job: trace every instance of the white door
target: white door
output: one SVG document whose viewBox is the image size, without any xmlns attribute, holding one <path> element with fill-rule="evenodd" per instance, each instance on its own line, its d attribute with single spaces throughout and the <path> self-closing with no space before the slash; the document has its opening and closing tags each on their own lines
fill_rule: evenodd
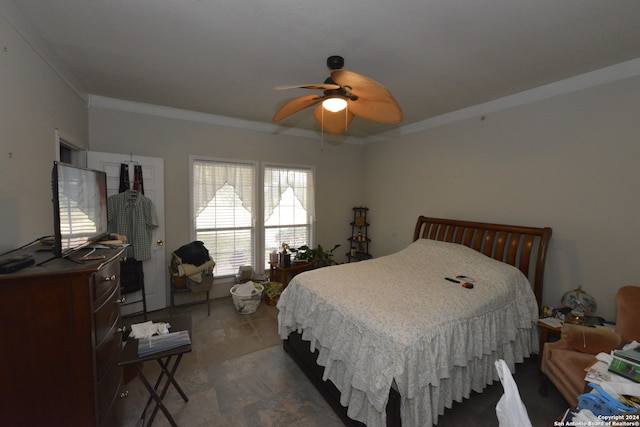
<svg viewBox="0 0 640 427">
<path fill-rule="evenodd" d="M 151 246 L 151 259 L 143 261 L 144 281 L 147 308 L 147 312 L 167 308 L 167 268 L 165 262 L 164 240 L 165 232 L 164 209 L 164 159 L 161 158 L 97 152 L 88 151 L 87 156 L 87 168 L 104 171 L 107 175 L 107 188 L 109 196 L 117 194 L 119 190 L 120 163 L 128 163 L 131 177 L 133 173 L 133 166 L 137 164 L 142 166 L 144 190 L 144 195 L 152 201 L 155 207 L 159 226 L 154 230 Z M 124 306 L 122 311 L 124 315 L 142 310 L 142 303 Z M 133 300 L 140 299 L 136 293 L 128 294 L 126 299 Z M 133 184 L 133 177 L 129 180 Z"/>
</svg>

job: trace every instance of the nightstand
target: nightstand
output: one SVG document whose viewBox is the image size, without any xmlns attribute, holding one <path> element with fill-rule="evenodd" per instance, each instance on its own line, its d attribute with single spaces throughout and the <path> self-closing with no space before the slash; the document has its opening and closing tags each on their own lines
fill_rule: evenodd
<svg viewBox="0 0 640 427">
<path fill-rule="evenodd" d="M 299 263 L 295 262 L 288 267 L 284 267 L 277 263 L 269 262 L 270 266 L 270 280 L 276 282 L 282 283 L 284 289 L 286 288 L 290 279 L 297 274 L 311 268 L 312 264 L 308 262 Z"/>
<path fill-rule="evenodd" d="M 539 329 L 539 352 L 538 356 L 539 370 L 541 366 L 542 355 L 544 344 L 550 340 L 550 338 L 559 338 L 561 334 L 561 325 L 559 326 L 552 325 L 542 320 L 544 319 L 540 319 L 536 322 Z"/>
</svg>

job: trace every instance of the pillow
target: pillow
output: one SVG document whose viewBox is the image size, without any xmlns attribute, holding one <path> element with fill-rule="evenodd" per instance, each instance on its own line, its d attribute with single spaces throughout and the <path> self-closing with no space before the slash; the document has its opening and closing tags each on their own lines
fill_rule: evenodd
<svg viewBox="0 0 640 427">
<path fill-rule="evenodd" d="M 605 328 L 595 328 L 572 324 L 564 323 L 561 329 L 561 340 L 570 347 L 575 350 L 583 353 L 596 354 L 603 352 L 608 353 L 612 350 L 618 348 L 622 345 L 622 339 L 621 335 Z"/>
</svg>

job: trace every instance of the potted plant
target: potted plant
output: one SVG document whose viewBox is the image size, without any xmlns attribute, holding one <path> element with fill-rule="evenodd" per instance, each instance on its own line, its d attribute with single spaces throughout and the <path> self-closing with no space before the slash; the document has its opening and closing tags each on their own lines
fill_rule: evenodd
<svg viewBox="0 0 640 427">
<path fill-rule="evenodd" d="M 333 258 L 333 251 L 342 245 L 336 244 L 331 250 L 325 251 L 322 245 L 318 244 L 316 248 L 312 248 L 306 245 L 304 245 L 296 249 L 291 249 L 292 252 L 296 253 L 296 259 L 311 263 L 314 269 L 338 264 Z"/>
<path fill-rule="evenodd" d="M 283 284 L 278 282 L 270 282 L 263 284 L 264 288 L 264 293 L 266 300 L 266 304 L 272 306 L 277 305 L 278 300 L 283 290 Z"/>
</svg>

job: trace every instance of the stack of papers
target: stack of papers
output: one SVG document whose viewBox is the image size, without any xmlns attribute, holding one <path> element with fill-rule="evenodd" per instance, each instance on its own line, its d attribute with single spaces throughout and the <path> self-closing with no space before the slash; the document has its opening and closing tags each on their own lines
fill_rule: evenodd
<svg viewBox="0 0 640 427">
<path fill-rule="evenodd" d="M 611 353 L 613 357 L 609 365 L 609 371 L 610 371 L 639 383 L 640 383 L 640 351 L 636 348 L 632 348 L 630 349 L 615 350 Z"/>
<path fill-rule="evenodd" d="M 595 357 L 598 359 L 596 363 L 586 369 L 585 382 L 598 385 L 617 400 L 619 396 L 631 396 L 640 397 L 640 384 L 632 381 L 622 376 L 613 373 L 608 367 L 613 359 L 612 355 L 605 353 L 600 353 Z"/>
<path fill-rule="evenodd" d="M 138 346 L 138 356 L 143 356 L 163 351 L 182 346 L 191 344 L 189 333 L 186 329 L 182 331 L 158 335 L 139 339 Z"/>
<path fill-rule="evenodd" d="M 133 338 L 144 338 L 149 337 L 153 335 L 160 334 L 165 334 L 169 333 L 170 324 L 166 323 L 155 323 L 151 321 L 145 322 L 131 325 L 131 332 L 129 336 Z"/>
</svg>

